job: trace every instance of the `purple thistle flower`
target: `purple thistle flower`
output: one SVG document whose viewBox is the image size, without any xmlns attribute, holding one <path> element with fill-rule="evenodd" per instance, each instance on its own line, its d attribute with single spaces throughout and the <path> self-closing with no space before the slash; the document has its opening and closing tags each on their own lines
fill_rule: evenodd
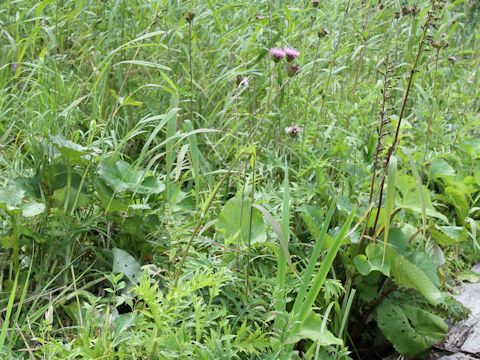
<svg viewBox="0 0 480 360">
<path fill-rule="evenodd" d="M 255 17 L 256 20 L 261 20 L 265 18 L 266 17 L 260 14 L 256 14 Z"/>
<path fill-rule="evenodd" d="M 290 62 L 296 59 L 300 54 L 300 53 L 297 49 L 293 48 L 284 48 L 284 51 L 286 55 L 287 61 Z"/>
<path fill-rule="evenodd" d="M 277 48 L 271 48 L 270 50 L 270 54 L 274 62 L 277 63 L 281 61 L 285 56 L 286 55 L 283 49 Z"/>
<path fill-rule="evenodd" d="M 18 67 L 18 64 L 16 63 L 12 63 L 11 66 L 12 72 L 15 73 Z"/>
<path fill-rule="evenodd" d="M 285 128 L 285 133 L 291 136 L 292 137 L 296 137 L 302 130 L 301 128 L 296 125 L 292 125 Z"/>
</svg>

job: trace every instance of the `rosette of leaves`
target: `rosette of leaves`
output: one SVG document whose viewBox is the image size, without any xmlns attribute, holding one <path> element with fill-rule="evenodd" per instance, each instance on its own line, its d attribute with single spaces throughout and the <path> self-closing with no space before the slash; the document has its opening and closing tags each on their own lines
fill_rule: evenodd
<svg viewBox="0 0 480 360">
<path fill-rule="evenodd" d="M 88 148 L 66 139 L 60 135 L 52 136 L 51 135 L 50 139 L 52 143 L 55 147 L 66 160 L 71 163 L 83 162 L 87 162 L 93 159 L 96 154 L 97 156 L 98 150 L 96 149 Z"/>
<path fill-rule="evenodd" d="M 408 240 L 401 230 L 394 228 L 390 234 L 387 252 L 384 256 L 384 244 L 370 243 L 367 247 L 364 254 L 355 256 L 354 263 L 359 273 L 367 279 L 376 274 L 381 274 L 390 278 L 393 282 L 394 288 L 414 290 L 428 302 L 420 306 L 405 305 L 393 302 L 392 298 L 396 298 L 402 291 L 396 291 L 394 296 L 390 296 L 383 300 L 377 308 L 376 319 L 379 328 L 387 339 L 395 348 L 398 352 L 407 358 L 413 358 L 423 354 L 433 345 L 442 340 L 448 328 L 442 318 L 430 311 L 430 306 L 436 306 L 444 301 L 444 296 L 439 289 L 440 283 L 435 262 L 426 252 L 408 249 Z M 364 284 L 363 288 L 359 287 L 360 292 L 370 288 Z M 369 294 L 362 298 L 369 298 Z"/>
<path fill-rule="evenodd" d="M 99 178 L 95 184 L 96 191 L 102 203 L 108 211 L 125 211 L 129 208 L 140 208 L 138 209 L 148 208 L 148 204 L 129 204 L 128 202 L 134 195 L 142 195 L 147 196 L 161 193 L 165 188 L 164 184 L 157 179 L 154 174 L 129 163 L 123 160 L 119 160 L 114 158 L 108 158 L 101 161 L 98 167 Z"/>
<path fill-rule="evenodd" d="M 99 150 L 91 147 L 86 147 L 66 139 L 62 135 L 50 136 L 51 143 L 58 152 L 56 157 L 63 160 L 63 164 L 57 163 L 50 168 L 53 171 L 54 187 L 53 199 L 59 204 L 63 204 L 65 212 L 69 211 L 73 212 L 75 209 L 88 203 L 88 199 L 84 188 L 86 176 L 86 171 L 98 155 Z M 52 182 L 52 178 L 48 178 L 48 182 Z"/>
</svg>

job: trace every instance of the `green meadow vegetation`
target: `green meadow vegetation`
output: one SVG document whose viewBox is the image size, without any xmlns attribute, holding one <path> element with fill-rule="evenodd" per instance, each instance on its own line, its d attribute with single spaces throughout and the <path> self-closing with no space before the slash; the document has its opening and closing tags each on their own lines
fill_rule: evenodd
<svg viewBox="0 0 480 360">
<path fill-rule="evenodd" d="M 255 0 L 0 0 L 0 359 L 380 359 L 396 352 L 406 359 L 422 358 L 447 335 L 448 324 L 466 317 L 466 311 L 450 294 L 457 282 L 476 277 L 468 269 L 480 259 L 480 2 L 473 0 Z"/>
</svg>

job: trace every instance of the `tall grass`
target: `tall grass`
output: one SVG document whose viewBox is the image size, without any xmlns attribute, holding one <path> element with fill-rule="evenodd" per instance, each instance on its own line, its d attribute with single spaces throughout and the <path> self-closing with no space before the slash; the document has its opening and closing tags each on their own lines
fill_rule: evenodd
<svg viewBox="0 0 480 360">
<path fill-rule="evenodd" d="M 1 316 L 0 351 L 13 357 L 64 358 L 290 358 L 302 356 L 319 359 L 368 358 L 377 333 L 375 312 L 386 300 L 402 298 L 410 288 L 424 311 L 440 311 L 432 305 L 428 309 L 416 284 L 399 284 L 389 254 L 396 251 L 435 288 L 455 272 L 451 264 L 465 267 L 475 261 L 479 202 L 478 83 L 478 4 L 474 2 L 412 1 L 193 1 L 7 0 L 0 3 L 0 196 Z M 268 50 L 293 46 L 301 52 L 297 60 L 274 62 Z M 376 248 L 383 232 L 383 247 L 379 266 Z M 352 329 L 367 329 L 372 336 L 358 337 Z M 386 355 L 393 348 L 387 347 L 373 350 Z"/>
</svg>

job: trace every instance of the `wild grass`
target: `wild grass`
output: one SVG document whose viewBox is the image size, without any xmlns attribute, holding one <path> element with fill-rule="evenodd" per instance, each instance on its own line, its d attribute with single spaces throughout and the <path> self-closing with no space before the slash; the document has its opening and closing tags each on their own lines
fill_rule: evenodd
<svg viewBox="0 0 480 360">
<path fill-rule="evenodd" d="M 397 351 L 408 357 L 425 355 L 439 337 L 423 337 L 422 326 L 441 336 L 445 319 L 462 313 L 447 293 L 457 274 L 479 259 L 478 239 L 480 186 L 479 4 L 475 1 L 345 0 L 332 1 L 195 1 L 5 0 L 0 3 L 0 174 L 0 349 L 2 358 L 89 359 L 291 359 L 375 359 Z M 295 47 L 300 55 L 291 62 L 273 60 L 269 49 Z M 384 316 L 409 318 L 406 328 L 384 327 Z"/>
</svg>

